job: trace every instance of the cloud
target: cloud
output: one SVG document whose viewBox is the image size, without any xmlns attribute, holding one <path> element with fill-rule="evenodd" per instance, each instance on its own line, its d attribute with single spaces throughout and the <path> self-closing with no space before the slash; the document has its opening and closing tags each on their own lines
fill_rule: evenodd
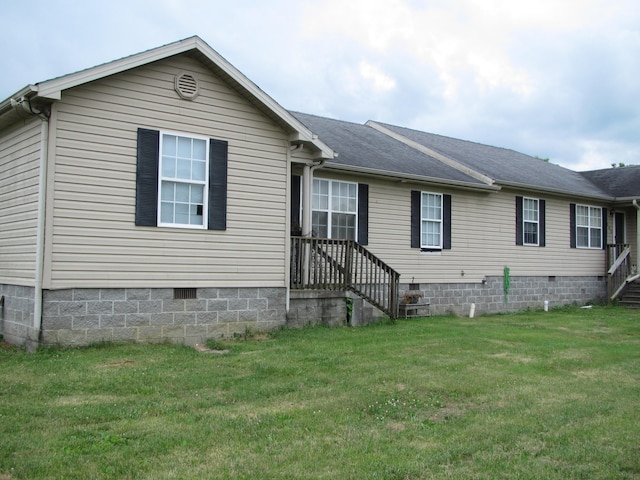
<svg viewBox="0 0 640 480">
<path fill-rule="evenodd" d="M 25 85 L 102 63 L 196 34 L 200 36 L 285 108 L 357 122 L 373 119 L 465 139 L 510 148 L 574 168 L 599 165 L 604 168 L 615 162 L 640 163 L 638 133 L 640 126 L 640 12 L 633 0 L 538 0 L 532 3 L 508 0 L 292 0 L 215 2 L 197 0 L 187 3 L 177 0 L 99 1 L 32 0 L 29 18 L 30 25 L 56 25 L 55 31 L 35 28 L 25 29 L 22 22 L 6 22 L 0 33 L 0 41 L 7 46 L 0 54 L 4 67 L 0 82 L 0 96 L 4 98 Z M 10 0 L 3 6 L 5 18 L 23 18 L 22 3 Z"/>
<path fill-rule="evenodd" d="M 386 92 L 395 88 L 396 84 L 395 80 L 386 74 L 378 67 L 363 60 L 358 64 L 358 71 L 362 79 L 369 82 L 373 90 L 377 92 Z"/>
</svg>

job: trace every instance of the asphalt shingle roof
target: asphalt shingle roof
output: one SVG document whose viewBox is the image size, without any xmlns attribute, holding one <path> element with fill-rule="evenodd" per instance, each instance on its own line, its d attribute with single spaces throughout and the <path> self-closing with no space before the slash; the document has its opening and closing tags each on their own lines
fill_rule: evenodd
<svg viewBox="0 0 640 480">
<path fill-rule="evenodd" d="M 583 176 L 613 196 L 619 198 L 626 198 L 633 197 L 640 198 L 640 165 L 636 166 L 632 166 L 580 172 Z"/>
<path fill-rule="evenodd" d="M 486 184 L 444 163 L 368 126 L 296 112 L 289 112 L 317 135 L 321 140 L 338 153 L 338 157 L 328 163 L 373 169 L 378 171 L 440 179 L 451 182 L 463 182 L 480 186 Z"/>
<path fill-rule="evenodd" d="M 511 150 L 414 130 L 402 127 L 379 123 L 384 127 L 413 141 L 444 155 L 474 170 L 494 179 L 498 183 L 517 184 L 547 190 L 599 197 L 610 197 L 608 193 L 592 183 L 579 173 L 534 157 Z"/>
</svg>

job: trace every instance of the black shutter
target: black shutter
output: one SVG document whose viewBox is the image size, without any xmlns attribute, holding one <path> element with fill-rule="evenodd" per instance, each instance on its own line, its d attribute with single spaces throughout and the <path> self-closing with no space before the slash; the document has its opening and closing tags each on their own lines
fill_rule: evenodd
<svg viewBox="0 0 640 480">
<path fill-rule="evenodd" d="M 210 139 L 209 172 L 209 198 L 208 221 L 208 229 L 213 230 L 226 230 L 227 208 L 227 173 L 228 151 L 228 142 L 214 139 Z"/>
<path fill-rule="evenodd" d="M 420 232 L 421 228 L 421 192 L 412 190 L 411 193 L 411 248 L 420 248 L 421 246 Z"/>
<path fill-rule="evenodd" d="M 291 175 L 291 199 L 290 222 L 291 236 L 302 236 L 302 230 L 300 214 L 301 186 L 301 176 L 297 175 Z"/>
<path fill-rule="evenodd" d="M 368 212 L 369 184 L 358 184 L 358 226 L 357 239 L 359 244 L 364 245 L 368 245 Z"/>
<path fill-rule="evenodd" d="M 516 245 L 523 245 L 523 196 L 516 196 L 516 237 L 515 241 Z"/>
<path fill-rule="evenodd" d="M 570 248 L 576 248 L 576 204 L 571 203 L 570 206 Z"/>
<path fill-rule="evenodd" d="M 602 248 L 606 250 L 607 240 L 607 208 L 603 206 L 602 211 Z"/>
<path fill-rule="evenodd" d="M 443 249 L 451 249 L 451 203 L 451 195 L 444 194 L 443 197 Z"/>
<path fill-rule="evenodd" d="M 137 134 L 137 156 L 136 189 L 135 225 L 140 226 L 157 226 L 158 190 L 159 135 L 159 131 L 139 128 Z"/>
<path fill-rule="evenodd" d="M 545 247 L 546 245 L 546 200 L 539 200 L 539 247 Z"/>
</svg>

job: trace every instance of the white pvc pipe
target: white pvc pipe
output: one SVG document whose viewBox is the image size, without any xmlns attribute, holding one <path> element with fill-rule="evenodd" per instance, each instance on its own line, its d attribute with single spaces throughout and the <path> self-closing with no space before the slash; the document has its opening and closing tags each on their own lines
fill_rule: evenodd
<svg viewBox="0 0 640 480">
<path fill-rule="evenodd" d="M 49 122 L 45 119 L 41 119 L 41 128 L 40 161 L 37 222 L 36 245 L 35 284 L 34 312 L 33 327 L 36 338 L 32 339 L 38 344 L 42 325 L 43 295 L 44 256 L 46 201 L 47 179 L 48 154 L 49 132 Z"/>
</svg>

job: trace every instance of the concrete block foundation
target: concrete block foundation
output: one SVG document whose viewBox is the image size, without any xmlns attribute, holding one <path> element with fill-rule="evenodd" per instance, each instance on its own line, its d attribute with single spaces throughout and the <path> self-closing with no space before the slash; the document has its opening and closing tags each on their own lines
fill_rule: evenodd
<svg viewBox="0 0 640 480">
<path fill-rule="evenodd" d="M 284 326 L 297 327 L 320 324 L 329 326 L 362 325 L 377 321 L 383 316 L 381 312 L 351 292 L 337 291 L 291 291 L 287 313 L 287 288 L 195 288 L 194 298 L 177 298 L 175 289 L 70 289 L 43 291 L 42 328 L 39 333 L 34 324 L 35 289 L 31 287 L 0 284 L 0 331 L 5 341 L 34 350 L 38 344 L 51 345 L 80 346 L 103 341 L 127 341 L 151 343 L 170 342 L 189 344 L 201 343 L 212 337 L 229 337 L 257 331 L 266 331 Z M 464 316 L 469 314 L 471 304 L 475 304 L 475 315 L 522 310 L 528 308 L 543 308 L 544 301 L 549 301 L 549 307 L 606 301 L 606 277 L 511 276 L 508 296 L 504 291 L 504 277 L 486 277 L 484 282 L 447 284 L 439 283 L 418 284 L 418 289 L 431 306 L 431 315 L 453 314 Z M 409 288 L 409 284 L 400 284 L 400 295 Z"/>
</svg>

